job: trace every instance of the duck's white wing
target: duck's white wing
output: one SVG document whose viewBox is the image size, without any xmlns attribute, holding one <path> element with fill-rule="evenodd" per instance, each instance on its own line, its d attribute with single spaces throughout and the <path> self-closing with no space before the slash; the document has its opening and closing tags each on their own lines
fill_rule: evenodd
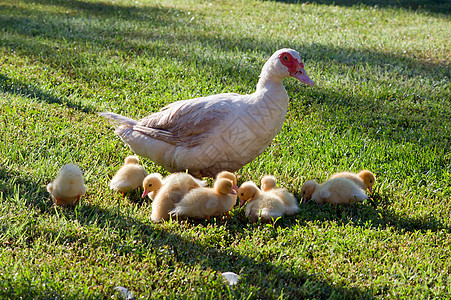
<svg viewBox="0 0 451 300">
<path fill-rule="evenodd" d="M 160 111 L 150 115 L 140 120 L 138 124 L 133 127 L 136 130 L 149 136 L 175 145 L 182 144 L 186 147 L 192 147 L 199 144 L 207 137 L 206 133 L 216 126 L 233 111 L 232 100 L 241 95 L 233 93 L 222 94 L 188 100 L 184 100 L 172 103 L 165 107 Z"/>
</svg>

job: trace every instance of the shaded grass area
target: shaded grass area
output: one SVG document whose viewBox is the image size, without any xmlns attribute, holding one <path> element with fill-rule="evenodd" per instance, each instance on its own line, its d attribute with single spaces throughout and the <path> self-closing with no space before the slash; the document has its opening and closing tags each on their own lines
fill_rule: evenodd
<svg viewBox="0 0 451 300">
<path fill-rule="evenodd" d="M 412 1 L 408 0 L 366 0 L 362 1 L 352 0 L 340 0 L 336 1 L 324 0 L 311 1 L 289 0 L 278 0 L 279 2 L 301 4 L 305 3 L 306 5 L 310 2 L 321 4 L 329 5 L 348 6 L 374 6 L 379 7 L 400 8 L 417 11 L 424 12 L 430 12 L 442 14 L 450 14 L 450 6 L 448 2 L 444 0 L 435 0 L 431 1 L 427 0 L 416 0 Z"/>
<path fill-rule="evenodd" d="M 449 294 L 451 187 L 449 80 L 449 5 L 445 2 L 366 2 L 359 4 L 350 1 L 303 3 L 296 4 L 260 1 L 211 3 L 194 1 L 166 2 L 39 1 L 5 1 L 0 4 L 0 214 L 1 295 L 5 297 L 60 298 L 107 298 L 118 296 L 113 287 L 124 286 L 143 298 L 317 298 L 442 298 Z M 241 181 L 256 180 L 268 173 L 277 175 L 280 183 L 298 196 L 302 182 L 312 178 L 322 182 L 335 171 L 369 169 L 377 174 L 375 193 L 370 201 L 353 207 L 302 205 L 298 216 L 278 220 L 273 224 L 248 224 L 243 209 L 234 208 L 231 219 L 193 222 L 150 223 L 150 204 L 130 197 L 123 199 L 107 189 L 109 180 L 130 151 L 114 136 L 112 126 L 94 114 L 108 109 L 137 119 L 173 101 L 222 92 L 252 93 L 265 58 L 282 46 L 298 49 L 316 86 L 310 89 L 290 79 L 284 81 L 291 100 L 284 128 L 264 154 L 240 170 Z M 63 163 L 76 162 L 84 170 L 89 192 L 74 210 L 54 208 L 45 189 Z M 241 275 L 238 286 L 227 286 L 219 274 L 229 270 Z M 150 161 L 142 159 L 147 171 L 167 173 Z"/>
</svg>

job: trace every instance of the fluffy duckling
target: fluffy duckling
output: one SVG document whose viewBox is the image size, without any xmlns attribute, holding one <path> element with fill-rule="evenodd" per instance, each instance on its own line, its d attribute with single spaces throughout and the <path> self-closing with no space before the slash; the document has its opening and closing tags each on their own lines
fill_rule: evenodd
<svg viewBox="0 0 451 300">
<path fill-rule="evenodd" d="M 332 175 L 329 179 L 338 178 L 346 178 L 353 181 L 355 183 L 365 191 L 367 188 L 371 194 L 372 192 L 372 188 L 376 180 L 375 176 L 374 175 L 371 171 L 367 170 L 363 170 L 358 173 L 346 172 L 340 172 Z"/>
<path fill-rule="evenodd" d="M 223 171 L 219 173 L 218 173 L 216 177 L 216 180 L 223 178 L 224 178 L 228 179 L 232 181 L 233 185 L 232 189 L 236 192 L 238 191 L 237 180 L 237 176 L 232 173 L 228 171 Z M 230 211 L 236 203 L 237 196 L 235 194 L 234 201 L 231 201 L 231 205 L 230 207 L 226 213 L 225 213 L 228 218 L 229 216 L 229 215 L 228 211 Z"/>
<path fill-rule="evenodd" d="M 77 165 L 73 164 L 67 164 L 62 167 L 55 180 L 47 185 L 47 190 L 50 194 L 56 205 L 64 206 L 69 205 L 77 205 L 81 197 L 86 193 L 87 187 L 84 183 L 83 173 Z"/>
<path fill-rule="evenodd" d="M 288 215 L 296 214 L 299 210 L 297 200 L 294 195 L 284 188 L 277 188 L 276 185 L 277 181 L 275 176 L 269 175 L 265 175 L 261 180 L 261 190 L 264 192 L 269 192 L 274 194 L 280 198 L 284 204 L 286 209 L 285 213 Z"/>
<path fill-rule="evenodd" d="M 217 180 L 221 178 L 226 178 L 232 181 L 233 183 L 233 188 L 236 192 L 238 190 L 237 181 L 237 176 L 232 173 L 228 171 L 223 171 L 219 173 L 218 173 L 216 177 L 216 181 Z"/>
<path fill-rule="evenodd" d="M 317 203 L 346 204 L 353 204 L 358 201 L 361 202 L 368 198 L 364 191 L 351 180 L 344 178 L 335 178 L 329 180 L 322 184 L 319 184 L 312 180 L 305 182 L 301 189 L 301 192 L 303 196 L 303 201 L 311 199 Z"/>
<path fill-rule="evenodd" d="M 248 181 L 241 185 L 238 191 L 238 196 L 240 200 L 240 207 L 243 206 L 246 201 L 248 201 L 246 208 L 245 215 L 253 221 L 256 222 L 260 216 L 263 221 L 270 221 L 271 219 L 275 219 L 282 216 L 286 210 L 285 206 L 281 199 L 273 193 L 266 192 L 266 194 L 260 190 L 254 182 Z"/>
<path fill-rule="evenodd" d="M 152 207 L 151 220 L 154 222 L 159 222 L 162 220 L 169 220 L 170 217 L 169 212 L 175 208 L 176 204 L 180 202 L 185 194 L 186 194 L 191 190 L 205 185 L 205 182 L 201 181 L 186 173 L 175 173 L 165 177 L 159 184 L 156 177 L 153 178 L 157 183 L 157 185 L 162 184 L 158 190 L 152 203 Z M 146 185 L 144 182 L 144 186 L 146 189 Z"/>
<path fill-rule="evenodd" d="M 142 185 L 144 179 L 147 175 L 146 171 L 139 163 L 139 158 L 136 156 L 129 156 L 125 158 L 124 165 L 120 167 L 120 168 L 113 177 L 110 183 L 109 187 L 114 190 L 120 192 L 124 197 L 125 193 L 126 193 L 136 189 Z"/>
<path fill-rule="evenodd" d="M 144 189 L 142 196 L 144 199 L 147 195 L 151 200 L 155 199 L 156 196 L 160 188 L 162 187 L 163 183 L 163 178 L 161 174 L 157 173 L 153 173 L 148 175 L 144 178 L 142 185 Z"/>
<path fill-rule="evenodd" d="M 226 178 L 219 178 L 215 183 L 213 188 L 209 188 L 203 187 L 194 189 L 184 196 L 183 198 L 170 213 L 173 215 L 203 219 L 208 219 L 212 216 L 218 216 L 227 213 L 233 206 L 236 200 L 236 192 L 233 188 L 234 185 L 232 181 Z"/>
</svg>

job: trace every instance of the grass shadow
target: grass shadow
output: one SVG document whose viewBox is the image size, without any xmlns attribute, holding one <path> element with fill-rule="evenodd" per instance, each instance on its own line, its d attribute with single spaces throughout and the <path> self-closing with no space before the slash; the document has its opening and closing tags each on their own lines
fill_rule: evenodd
<svg viewBox="0 0 451 300">
<path fill-rule="evenodd" d="M 197 266 L 220 273 L 233 270 L 242 275 L 239 286 L 228 289 L 224 283 L 224 290 L 220 293 L 225 297 L 231 295 L 238 298 L 250 295 L 250 290 L 259 298 L 272 299 L 276 298 L 281 294 L 299 299 L 307 298 L 328 299 L 333 295 L 341 295 L 349 299 L 358 299 L 371 298 L 371 291 L 355 288 L 350 289 L 329 283 L 315 274 L 310 274 L 294 266 L 288 267 L 274 264 L 269 257 L 260 260 L 240 253 L 234 250 L 217 248 L 214 244 L 205 244 L 166 230 L 154 224 L 143 222 L 121 212 L 119 207 L 108 209 L 103 208 L 85 201 L 75 208 L 55 208 L 46 191 L 41 189 L 40 185 L 36 184 L 5 168 L 0 168 L 0 184 L 2 184 L 3 201 L 8 198 L 16 198 L 15 205 L 23 205 L 41 215 L 58 215 L 68 220 L 77 220 L 81 226 L 91 226 L 95 224 L 99 229 L 112 228 L 119 234 L 120 242 L 107 245 L 117 257 L 134 257 L 134 261 L 139 263 L 142 254 L 138 253 L 134 245 L 128 245 L 122 241 L 131 234 L 143 244 L 145 249 L 152 249 L 155 254 L 155 267 L 173 265 L 180 263 L 193 267 Z M 24 231 L 28 232 L 25 242 L 30 248 L 33 244 L 35 239 L 45 236 L 57 244 L 68 245 L 87 242 L 87 238 L 59 232 L 54 232 L 45 228 L 35 228 L 35 222 L 30 222 L 25 225 Z M 221 221 L 213 219 L 208 223 L 217 226 L 225 226 L 231 234 L 237 233 L 246 222 L 236 217 L 220 225 Z M 4 189 L 5 177 L 14 176 L 15 180 Z M 15 248 L 14 241 L 9 247 Z M 17 191 L 12 186 L 20 186 Z M 22 291 L 29 291 L 29 288 L 23 288 Z M 9 283 L 14 287 L 15 282 Z M 54 294 L 59 292 L 53 289 Z M 106 298 L 111 294 L 105 294 Z"/>
<path fill-rule="evenodd" d="M 35 182 L 29 178 L 24 177 L 19 171 L 12 170 L 0 164 L 0 191 L 3 195 L 3 200 L 7 197 L 13 199 L 17 202 L 21 199 L 27 200 L 22 205 L 32 207 L 41 213 L 47 212 L 49 205 L 52 205 L 53 203 L 45 187 Z"/>
<path fill-rule="evenodd" d="M 348 49 L 344 47 L 327 46 L 315 44 L 296 44 L 282 40 L 261 40 L 244 37 L 231 37 L 227 31 L 221 36 L 203 30 L 203 23 L 194 21 L 190 25 L 191 30 L 185 30 L 187 21 L 191 18 L 189 11 L 168 8 L 157 6 L 125 6 L 107 3 L 92 3 L 81 1 L 60 1 L 38 0 L 41 5 L 51 4 L 77 10 L 80 18 L 84 18 L 86 14 L 105 17 L 104 23 L 83 24 L 67 19 L 59 13 L 39 12 L 30 9 L 20 8 L 13 8 L 14 16 L 6 16 L 0 17 L 0 22 L 6 32 L 10 32 L 25 37 L 38 37 L 58 42 L 72 42 L 96 46 L 96 54 L 99 48 L 105 50 L 114 49 L 121 50 L 129 54 L 141 55 L 147 53 L 183 60 L 190 59 L 197 63 L 208 64 L 212 63 L 223 67 L 227 60 L 219 57 L 202 55 L 180 51 L 180 46 L 187 47 L 193 44 L 200 44 L 205 48 L 246 53 L 257 51 L 270 55 L 277 49 L 284 47 L 292 47 L 301 51 L 304 57 L 320 62 L 328 62 L 332 60 L 352 66 L 361 63 L 366 63 L 373 65 L 396 63 L 416 67 L 420 65 L 431 66 L 439 69 L 447 63 L 441 63 L 425 62 L 413 57 L 369 50 Z M 123 19 L 129 21 L 145 21 L 146 30 L 125 28 L 105 28 L 117 19 Z M 3 43 L 15 50 L 24 50 L 33 55 L 33 49 L 27 40 L 4 39 Z M 46 42 L 41 48 L 47 55 L 36 55 L 35 59 L 58 58 L 59 47 L 49 47 Z M 91 64 L 85 59 L 73 59 L 70 64 L 65 64 L 60 66 L 69 68 L 80 64 Z M 234 72 L 239 73 L 247 70 L 241 65 L 235 67 Z M 41 22 L 53 17 L 55 22 Z M 164 44 L 154 45 L 155 41 L 160 41 Z M 261 69 L 253 71 L 257 76 Z M 77 51 L 70 58 L 77 57 Z M 160 31 L 161 27 L 169 30 Z M 182 29 L 174 32 L 174 28 Z"/>
<path fill-rule="evenodd" d="M 231 36 L 226 32 L 220 36 L 205 31 L 200 23 L 190 23 L 191 30 L 185 29 L 190 16 L 187 11 L 156 6 L 145 7 L 125 6 L 107 3 L 92 3 L 81 1 L 57 1 L 39 0 L 42 5 L 57 5 L 76 10 L 75 18 L 70 19 L 59 13 L 34 10 L 14 7 L 9 15 L 0 16 L 0 24 L 9 35 L 2 40 L 2 44 L 14 51 L 21 51 L 32 58 L 49 64 L 71 76 L 91 76 L 92 68 L 96 63 L 99 51 L 122 52 L 131 55 L 168 58 L 190 63 L 201 64 L 218 73 L 216 77 L 233 78 L 233 82 L 248 82 L 253 78 L 256 83 L 261 66 L 252 60 L 238 64 L 223 57 L 196 51 L 187 53 L 186 48 L 190 49 L 195 45 L 201 45 L 203 49 L 217 49 L 225 52 L 242 53 L 260 52 L 269 57 L 276 48 L 289 47 L 298 49 L 307 62 L 312 61 L 325 65 L 335 64 L 350 72 L 358 74 L 359 70 L 352 72 L 355 66 L 366 65 L 378 69 L 382 66 L 385 73 L 398 72 L 407 79 L 416 78 L 426 78 L 432 80 L 449 77 L 450 67 L 447 62 L 434 62 L 424 61 L 420 58 L 373 50 L 359 49 L 317 44 L 300 44 L 274 39 L 270 40 Z M 335 91 L 328 91 L 315 87 L 314 91 L 309 91 L 307 96 L 317 99 L 329 99 L 332 93 L 332 99 L 348 95 L 348 91 L 339 94 Z M 122 27 L 116 25 L 118 19 L 130 22 L 138 20 L 145 29 Z M 42 98 L 47 96 L 34 87 L 30 92 L 23 83 L 20 88 L 22 94 L 33 93 Z M 105 18 L 98 22 L 87 23 L 75 21 L 84 19 L 87 15 Z M 100 70 L 93 70 L 99 74 L 85 80 L 96 80 L 95 77 L 108 76 Z M 398 94 L 402 95 L 409 92 L 409 87 L 401 87 Z M 72 49 L 83 45 L 84 52 Z M 3 76 L 3 85 L 8 79 Z M 3 87 L 9 91 L 14 89 Z M 386 95 L 388 101 L 391 95 Z M 41 20 L 55 20 L 45 22 Z M 37 54 L 36 49 L 42 51 Z M 124 75 L 113 74 L 119 77 Z"/>
<path fill-rule="evenodd" d="M 86 107 L 79 103 L 65 99 L 65 97 L 60 97 L 56 96 L 49 92 L 44 91 L 38 87 L 34 85 L 25 83 L 8 77 L 0 73 L 0 92 L 2 92 L 26 98 L 31 99 L 35 99 L 39 101 L 44 102 L 51 104 L 55 103 L 87 113 L 91 113 L 92 111 L 91 107 Z"/>
<path fill-rule="evenodd" d="M 451 6 L 449 1 L 443 0 L 384 0 L 315 0 L 310 1 L 294 0 L 272 0 L 278 2 L 298 4 L 305 3 L 315 3 L 325 5 L 330 5 L 345 6 L 347 7 L 364 5 L 367 6 L 375 6 L 385 8 L 400 8 L 422 12 L 426 12 L 440 14 L 444 14 L 448 15 L 451 10 Z"/>
<path fill-rule="evenodd" d="M 239 286 L 230 289 L 230 293 L 235 297 L 242 297 L 252 290 L 257 293 L 258 297 L 271 299 L 282 293 L 288 297 L 326 299 L 337 296 L 349 299 L 361 299 L 372 298 L 375 291 L 358 288 L 347 288 L 332 284 L 317 274 L 309 274 L 296 266 L 278 265 L 271 261 L 277 257 L 277 253 L 265 254 L 265 259 L 256 259 L 229 248 L 235 240 L 227 241 L 224 246 L 218 248 L 215 244 L 206 244 L 164 229 L 157 225 L 141 221 L 129 215 L 122 213 L 119 207 L 107 209 L 85 201 L 74 209 L 62 208 L 55 209 L 46 192 L 41 186 L 13 171 L 0 167 L 0 185 L 3 197 L 16 198 L 16 203 L 34 209 L 38 214 L 51 215 L 58 214 L 69 220 L 76 220 L 82 227 L 95 225 L 100 229 L 113 228 L 119 235 L 121 242 L 108 245 L 118 257 L 133 257 L 138 263 L 142 254 L 136 252 L 136 247 L 122 242 L 131 234 L 143 244 L 145 249 L 154 249 L 155 257 L 154 266 L 182 264 L 194 267 L 199 266 L 220 273 L 227 271 L 234 271 L 243 275 Z M 370 226 L 378 230 L 383 230 L 390 226 L 401 232 L 410 231 L 438 231 L 444 229 L 451 231 L 437 220 L 429 218 L 414 219 L 398 215 L 390 209 L 390 200 L 376 194 L 373 202 L 351 206 L 338 206 L 309 204 L 301 205 L 300 215 L 280 219 L 275 223 L 272 238 L 277 238 L 277 228 L 305 224 L 309 221 L 329 221 L 356 226 L 366 227 Z M 235 209 L 231 218 L 225 222 L 219 219 L 189 222 L 193 226 L 224 226 L 230 237 L 245 233 L 243 229 L 252 230 L 262 225 L 249 223 L 243 216 L 243 209 Z M 68 235 L 47 231 L 44 235 L 50 235 L 52 241 L 64 245 L 86 241 L 86 237 Z M 34 237 L 42 234 L 30 223 L 27 230 L 30 234 L 26 241 L 31 247 Z M 229 292 L 225 288 L 221 295 L 227 296 Z M 134 205 L 147 205 L 138 202 Z"/>
<path fill-rule="evenodd" d="M 99 226 L 112 226 L 118 228 L 125 228 L 133 224 L 139 238 L 149 248 L 155 249 L 156 254 L 160 248 L 169 247 L 170 251 L 165 251 L 163 255 L 157 253 L 155 263 L 157 267 L 168 261 L 173 261 L 169 264 L 181 263 L 193 266 L 198 265 L 202 268 L 211 269 L 219 273 L 231 270 L 240 270 L 242 277 L 239 288 L 231 289 L 234 297 L 242 297 L 242 293 L 252 288 L 257 288 L 259 298 L 272 299 L 282 293 L 291 297 L 303 298 L 314 297 L 318 299 L 326 299 L 333 295 L 344 295 L 349 298 L 370 298 L 370 292 L 358 289 L 349 289 L 332 285 L 323 280 L 315 278 L 315 275 L 309 274 L 294 267 L 290 269 L 273 264 L 270 260 L 257 260 L 233 250 L 221 250 L 210 244 L 204 244 L 165 230 L 123 215 L 113 210 L 105 209 L 92 205 L 85 205 L 80 208 L 78 219 L 82 225 L 87 225 L 84 215 L 89 216 L 96 215 L 107 216 L 103 219 L 97 219 Z M 128 255 L 131 250 L 117 245 L 111 245 L 118 249 L 119 255 Z M 236 228 L 233 222 L 225 226 L 233 232 Z M 255 281 L 255 278 L 265 279 Z"/>
<path fill-rule="evenodd" d="M 334 65 L 344 72 L 359 74 L 358 66 L 365 65 L 387 74 L 398 73 L 407 80 L 427 80 L 435 81 L 448 78 L 451 71 L 448 62 L 427 62 L 419 58 L 372 50 L 346 48 L 332 45 L 308 44 L 295 45 L 282 40 L 261 40 L 244 37 L 232 37 L 225 33 L 219 37 L 202 29 L 202 24 L 193 22 L 190 26 L 199 29 L 193 31 L 185 30 L 186 22 L 190 17 L 187 11 L 156 6 L 144 7 L 119 5 L 107 3 L 93 3 L 81 1 L 58 1 L 38 0 L 43 5 L 57 5 L 77 10 L 72 20 L 56 12 L 36 11 L 19 7 L 9 8 L 13 14 L 0 16 L 0 23 L 6 32 L 11 33 L 2 40 L 2 44 L 14 51 L 22 51 L 33 59 L 48 63 L 71 76 L 88 76 L 99 51 L 121 51 L 130 55 L 158 57 L 204 65 L 217 76 L 238 82 L 256 81 L 261 67 L 260 62 L 251 60 L 247 63 L 237 63 L 220 56 L 210 55 L 196 51 L 187 54 L 185 46 L 200 44 L 204 48 L 216 49 L 227 52 L 247 53 L 257 51 L 269 56 L 275 49 L 287 46 L 299 49 L 308 69 L 308 61 L 313 61 L 323 65 Z M 355 120 L 365 120 L 365 130 L 369 131 L 374 139 L 391 139 L 401 143 L 407 142 L 406 137 L 412 136 L 415 142 L 416 135 L 405 135 L 403 132 L 411 130 L 415 133 L 422 133 L 421 145 L 438 144 L 445 147 L 451 145 L 451 140 L 445 135 L 437 136 L 436 124 L 443 129 L 449 128 L 446 124 L 451 122 L 450 116 L 451 111 L 437 111 L 435 103 L 423 103 L 430 96 L 428 89 L 422 93 L 412 93 L 409 86 L 388 89 L 374 95 L 374 99 L 364 99 L 347 90 L 330 89 L 322 87 L 320 82 L 312 89 L 301 88 L 289 82 L 285 84 L 292 99 L 289 111 L 296 112 L 304 106 L 314 103 L 328 107 L 330 115 L 344 125 L 338 131 L 346 131 Z M 78 103 L 73 103 L 44 91 L 38 87 L 29 85 L 0 74 L 0 87 L 6 92 L 28 97 L 33 97 L 51 103 L 60 103 L 84 111 L 92 111 Z M 144 22 L 145 31 L 138 28 L 114 28 L 117 19 Z M 108 21 L 88 23 L 75 22 L 87 16 L 104 18 Z M 420 106 L 424 104 L 424 108 L 403 107 L 396 102 L 401 98 Z M 84 54 L 72 49 L 74 44 L 87 46 Z M 345 115 L 336 115 L 335 111 L 340 111 L 344 107 L 349 108 Z M 295 97 L 309 99 L 307 103 L 298 103 Z M 436 98 L 447 98 L 445 88 L 442 95 L 436 95 Z M 356 86 L 363 84 L 357 76 L 354 80 Z M 389 85 L 389 82 L 382 81 L 374 84 Z M 98 76 L 108 76 L 99 70 Z M 53 18 L 55 22 L 41 22 Z M 41 53 L 36 53 L 36 48 L 42 49 Z M 85 80 L 96 80 L 95 76 Z M 388 127 L 391 132 L 382 131 Z M 424 134 L 426 128 L 430 135 Z M 65 50 L 67 55 L 61 55 Z"/>
<path fill-rule="evenodd" d="M 429 231 L 436 232 L 444 230 L 451 233 L 451 227 L 442 223 L 440 220 L 431 215 L 412 218 L 402 214 L 396 213 L 391 207 L 391 200 L 380 195 L 374 195 L 373 198 L 364 203 L 356 204 L 351 206 L 341 205 L 322 204 L 322 205 L 311 202 L 301 205 L 301 210 L 300 214 L 297 218 L 303 222 L 318 221 L 327 221 L 367 228 L 370 227 L 379 230 L 385 230 L 390 227 L 400 232 L 414 232 L 418 231 L 425 232 Z"/>
</svg>

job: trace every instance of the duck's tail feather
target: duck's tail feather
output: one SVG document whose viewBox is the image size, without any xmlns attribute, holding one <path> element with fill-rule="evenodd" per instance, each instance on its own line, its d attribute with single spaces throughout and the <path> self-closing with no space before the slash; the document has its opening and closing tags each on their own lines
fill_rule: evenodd
<svg viewBox="0 0 451 300">
<path fill-rule="evenodd" d="M 97 114 L 99 115 L 108 119 L 109 119 L 117 124 L 118 123 L 125 126 L 130 127 L 134 126 L 138 124 L 138 121 L 135 120 L 118 114 L 110 112 L 102 112 Z"/>
</svg>

